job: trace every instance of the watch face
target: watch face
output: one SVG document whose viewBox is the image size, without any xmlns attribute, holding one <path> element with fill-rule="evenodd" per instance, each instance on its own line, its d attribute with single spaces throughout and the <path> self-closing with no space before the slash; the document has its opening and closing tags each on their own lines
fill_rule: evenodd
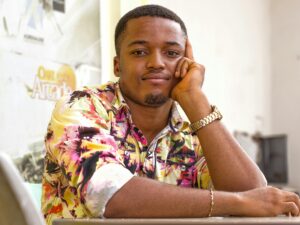
<svg viewBox="0 0 300 225">
<path fill-rule="evenodd" d="M 221 120 L 223 116 L 222 115 L 216 106 L 212 105 L 211 108 L 212 108 L 212 112 L 210 114 L 203 118 L 195 122 L 190 125 L 190 130 L 191 128 L 192 133 L 194 133 L 198 130 L 208 125 L 214 121 L 218 119 L 219 120 Z"/>
</svg>

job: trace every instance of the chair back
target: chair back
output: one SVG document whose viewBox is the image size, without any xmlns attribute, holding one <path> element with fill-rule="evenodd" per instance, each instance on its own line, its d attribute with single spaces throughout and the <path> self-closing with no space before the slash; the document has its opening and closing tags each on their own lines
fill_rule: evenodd
<svg viewBox="0 0 300 225">
<path fill-rule="evenodd" d="M 45 223 L 40 211 L 36 206 L 33 199 L 22 178 L 9 156 L 4 153 L 0 153 L 0 225 L 44 225 Z"/>
</svg>

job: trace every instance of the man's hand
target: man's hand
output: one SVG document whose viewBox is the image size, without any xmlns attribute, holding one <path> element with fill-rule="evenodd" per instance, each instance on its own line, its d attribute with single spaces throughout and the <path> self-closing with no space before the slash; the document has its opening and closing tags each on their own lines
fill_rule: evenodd
<svg viewBox="0 0 300 225">
<path fill-rule="evenodd" d="M 172 99 L 178 101 L 180 95 L 191 95 L 195 92 L 193 91 L 200 91 L 204 80 L 204 76 L 205 70 L 204 66 L 197 63 L 194 60 L 192 48 L 192 47 L 190 42 L 188 38 L 186 41 L 186 45 L 185 56 L 178 62 L 175 73 L 175 79 L 176 77 L 179 81 L 175 87 L 173 89 L 171 95 Z"/>
<path fill-rule="evenodd" d="M 300 214 L 300 201 L 299 196 L 294 193 L 286 191 L 280 190 L 276 188 L 268 186 L 268 187 L 254 189 L 249 191 L 241 192 L 237 193 L 241 203 L 242 203 L 242 206 L 236 206 L 241 210 L 237 210 L 235 215 L 244 216 L 276 216 L 286 214 L 284 215 L 299 216 Z"/>
</svg>

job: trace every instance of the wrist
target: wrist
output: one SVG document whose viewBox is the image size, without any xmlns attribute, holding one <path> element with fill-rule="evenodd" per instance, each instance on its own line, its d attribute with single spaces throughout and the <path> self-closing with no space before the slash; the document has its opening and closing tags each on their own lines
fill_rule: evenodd
<svg viewBox="0 0 300 225">
<path fill-rule="evenodd" d="M 214 206 L 212 216 L 236 216 L 241 215 L 241 209 L 243 206 L 242 202 L 238 193 L 233 192 L 229 192 L 218 191 L 214 192 Z"/>
<path fill-rule="evenodd" d="M 177 91 L 172 93 L 172 98 L 178 102 L 180 103 L 184 103 L 195 96 L 195 95 L 198 96 L 204 95 L 204 94 L 201 88 L 199 87 L 200 88 L 196 87 L 198 88 L 191 88 L 187 90 L 177 90 Z"/>
<path fill-rule="evenodd" d="M 216 106 L 212 105 L 211 106 L 212 112 L 205 117 L 195 122 L 192 122 L 190 126 L 192 133 L 194 133 L 200 129 L 208 125 L 216 120 L 221 120 L 223 116 L 222 115 L 219 110 L 218 110 Z"/>
<path fill-rule="evenodd" d="M 199 90 L 192 91 L 181 93 L 181 94 L 177 96 L 176 100 L 179 104 L 189 119 L 191 123 L 196 121 L 206 116 L 210 113 L 211 113 L 211 106 L 206 96 L 200 88 L 199 89 Z"/>
</svg>

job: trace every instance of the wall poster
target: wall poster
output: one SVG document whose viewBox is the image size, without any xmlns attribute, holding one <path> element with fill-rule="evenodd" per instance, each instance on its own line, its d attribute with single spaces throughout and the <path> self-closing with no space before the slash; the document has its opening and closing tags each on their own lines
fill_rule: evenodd
<svg viewBox="0 0 300 225">
<path fill-rule="evenodd" d="M 20 158 L 29 153 L 39 155 L 44 151 L 43 140 L 55 101 L 65 94 L 69 93 L 80 86 L 99 84 L 101 80 L 100 29 L 100 0 L 0 0 L 0 49 L 0 119 L 1 130 L 0 135 L 0 151 L 6 152 L 13 158 Z"/>
</svg>

